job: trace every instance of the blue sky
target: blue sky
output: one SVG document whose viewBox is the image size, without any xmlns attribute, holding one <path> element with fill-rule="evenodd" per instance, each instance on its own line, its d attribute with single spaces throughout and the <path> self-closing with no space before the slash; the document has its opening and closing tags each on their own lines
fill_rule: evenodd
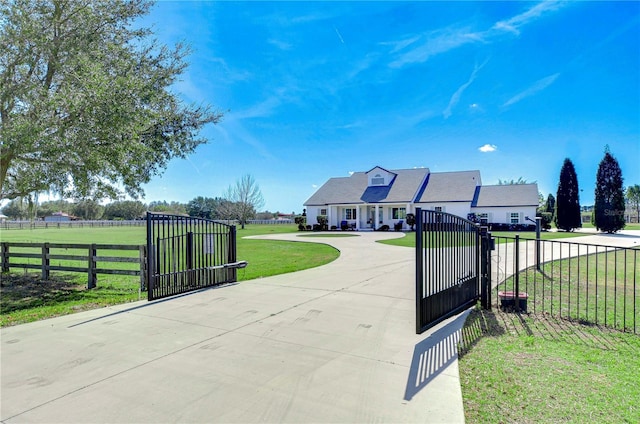
<svg viewBox="0 0 640 424">
<path fill-rule="evenodd" d="M 640 2 L 234 2 L 160 1 L 142 23 L 153 27 L 158 41 L 171 44 L 181 41 L 191 45 L 190 66 L 175 87 L 186 103 L 208 103 L 226 112 L 221 124 L 208 126 L 200 133 L 210 140 L 187 159 L 173 160 L 164 174 L 145 186 L 146 200 L 188 201 L 197 196 L 218 197 L 243 174 L 251 174 L 260 186 L 267 211 L 302 212 L 303 204 L 327 179 L 380 166 L 389 169 L 428 167 L 433 172 L 480 170 L 483 184 L 497 184 L 499 179 L 536 181 L 542 194 L 556 193 L 561 165 L 567 156 L 575 164 L 583 205 L 592 204 L 596 172 L 606 144 L 620 163 L 626 185 L 640 183 Z"/>
</svg>

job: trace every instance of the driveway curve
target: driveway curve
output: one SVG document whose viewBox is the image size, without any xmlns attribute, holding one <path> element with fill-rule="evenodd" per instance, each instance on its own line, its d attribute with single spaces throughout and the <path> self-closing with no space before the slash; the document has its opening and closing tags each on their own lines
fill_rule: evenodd
<svg viewBox="0 0 640 424">
<path fill-rule="evenodd" d="M 414 250 L 375 242 L 381 239 L 402 236 L 395 233 L 357 232 L 354 237 L 299 237 L 301 233 L 266 236 L 262 238 L 325 243 L 340 249 L 341 257 L 326 265 L 294 273 L 252 280 L 153 302 L 141 302 L 94 310 L 1 330 L 1 418 L 2 423 L 27 422 L 172 422 L 464 422 L 455 343 L 465 316 L 454 317 L 420 336 L 415 334 Z"/>
</svg>

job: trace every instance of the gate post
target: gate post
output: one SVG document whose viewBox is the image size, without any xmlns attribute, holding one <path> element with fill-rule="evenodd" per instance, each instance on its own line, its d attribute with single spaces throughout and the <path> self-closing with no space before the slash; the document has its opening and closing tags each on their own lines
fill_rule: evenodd
<svg viewBox="0 0 640 424">
<path fill-rule="evenodd" d="M 515 234 L 515 249 L 514 282 L 515 287 L 514 288 L 514 294 L 515 312 L 518 313 L 520 312 L 519 279 L 520 275 L 519 258 L 519 234 Z"/>
<path fill-rule="evenodd" d="M 233 225 L 229 227 L 229 243 L 228 256 L 227 263 L 235 263 L 237 260 L 237 255 L 236 232 L 236 227 L 237 226 Z M 227 279 L 229 279 L 233 282 L 237 282 L 237 269 L 234 267 L 232 267 L 227 270 Z M 231 274 L 231 278 L 229 278 L 229 271 Z"/>
<path fill-rule="evenodd" d="M 483 309 L 491 309 L 491 291 L 490 287 L 491 281 L 490 275 L 491 271 L 490 266 L 491 251 L 490 246 L 490 234 L 487 226 L 480 226 L 481 250 L 480 256 L 481 264 L 481 305 Z"/>
<path fill-rule="evenodd" d="M 0 243 L 2 247 L 2 272 L 9 272 L 9 256 L 10 258 L 9 251 L 9 243 L 5 242 Z"/>
<path fill-rule="evenodd" d="M 424 295 L 423 287 L 424 283 L 423 260 L 424 256 L 423 247 L 423 216 L 421 208 L 416 208 L 416 266 L 416 313 L 416 334 L 420 334 L 422 329 L 422 299 Z"/>
<path fill-rule="evenodd" d="M 537 271 L 540 271 L 540 245 L 541 233 L 540 235 L 541 227 L 541 217 L 536 217 L 536 247 L 535 251 L 536 259 L 536 267 Z"/>
<path fill-rule="evenodd" d="M 88 283 L 87 288 L 92 289 L 96 287 L 97 280 L 96 267 L 97 267 L 96 260 L 97 253 L 96 244 L 91 244 L 89 248 L 88 275 Z"/>
<path fill-rule="evenodd" d="M 147 210 L 146 219 L 147 232 L 146 249 L 146 281 L 147 297 L 149 301 L 154 299 L 153 295 L 155 272 L 155 250 L 153 245 L 152 228 L 152 214 Z"/>
<path fill-rule="evenodd" d="M 42 245 L 41 264 L 41 276 L 42 280 L 48 280 L 50 276 L 50 261 L 49 257 L 50 253 L 49 243 L 47 242 Z"/>
</svg>

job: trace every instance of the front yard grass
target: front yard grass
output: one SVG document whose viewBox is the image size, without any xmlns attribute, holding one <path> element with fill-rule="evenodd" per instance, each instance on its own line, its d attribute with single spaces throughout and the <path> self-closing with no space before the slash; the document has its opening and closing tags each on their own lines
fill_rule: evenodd
<svg viewBox="0 0 640 424">
<path fill-rule="evenodd" d="M 563 320 L 556 320 L 544 315 L 518 315 L 496 311 L 477 310 L 472 311 L 465 324 L 459 349 L 459 366 L 466 421 L 472 423 L 539 423 L 543 422 L 602 423 L 640 423 L 640 336 Z"/>
<path fill-rule="evenodd" d="M 378 242 L 396 246 L 408 247 L 415 248 L 415 242 L 416 232 L 406 232 L 404 237 L 387 240 L 382 240 Z M 541 232 L 541 240 L 549 240 L 567 238 L 587 236 L 593 234 L 574 232 Z M 531 239 L 535 239 L 535 232 L 492 232 L 491 235 L 498 237 L 514 237 L 517 233 L 522 238 Z"/>
<path fill-rule="evenodd" d="M 51 281 L 42 281 L 38 273 L 25 273 L 21 268 L 12 268 L 10 273 L 2 274 L 0 284 L 0 327 L 35 321 L 80 311 L 146 299 L 147 292 L 140 292 L 140 278 L 134 277 L 98 274 L 97 288 L 86 290 L 87 276 L 83 273 L 71 273 L 51 272 Z M 280 241 L 247 239 L 243 237 L 256 235 L 297 232 L 297 226 L 280 224 L 282 225 L 248 225 L 243 229 L 237 228 L 237 260 L 246 260 L 249 264 L 246 268 L 238 270 L 238 281 L 242 281 L 312 268 L 331 262 L 339 256 L 339 252 L 329 245 L 316 243 L 295 243 Z M 144 244 L 146 239 L 146 227 L 80 228 L 8 230 L 2 232 L 2 241 L 15 241 L 36 243 L 49 242 L 65 243 Z M 129 264 L 134 270 L 138 264 Z"/>
</svg>

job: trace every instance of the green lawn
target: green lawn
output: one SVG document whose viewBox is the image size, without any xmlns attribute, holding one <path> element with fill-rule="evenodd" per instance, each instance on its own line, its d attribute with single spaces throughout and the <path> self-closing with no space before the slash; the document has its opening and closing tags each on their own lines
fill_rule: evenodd
<svg viewBox="0 0 640 424">
<path fill-rule="evenodd" d="M 394 239 L 378 241 L 381 243 L 397 246 L 399 246 L 415 248 L 415 232 L 406 232 L 404 237 Z M 588 233 L 568 232 L 541 232 L 541 240 L 548 240 L 568 238 L 579 237 L 589 235 Z M 522 238 L 535 239 L 535 232 L 492 232 L 491 234 L 496 237 L 514 237 L 517 233 Z M 504 239 L 498 238 L 499 242 L 506 240 Z"/>
<path fill-rule="evenodd" d="M 503 313 L 496 310 L 491 311 L 475 310 L 466 321 L 459 350 L 459 367 L 466 422 L 474 423 L 640 423 L 640 339 L 637 335 L 561 320 L 554 320 L 546 316 L 529 316 Z"/>
<path fill-rule="evenodd" d="M 104 306 L 146 299 L 146 292 L 141 293 L 139 277 L 107 275 L 98 275 L 97 289 L 86 290 L 87 278 L 85 273 L 65 273 L 51 272 L 52 282 L 45 283 L 39 282 L 39 274 L 31 272 L 27 274 L 19 268 L 12 268 L 10 275 L 3 275 L 0 290 L 0 326 L 12 325 Z M 297 232 L 297 226 L 292 225 L 251 225 L 237 229 L 237 260 L 246 260 L 249 264 L 246 268 L 238 270 L 238 280 L 242 281 L 306 269 L 329 263 L 339 257 L 339 252 L 326 244 L 247 239 L 243 237 L 255 235 Z M 84 228 L 39 229 L 31 230 L 2 230 L 0 241 L 41 243 L 46 242 L 91 244 L 146 244 L 146 226 L 134 227 Z M 123 267 L 136 268 L 137 264 L 110 264 Z M 65 254 L 82 254 L 68 249 Z M 139 253 L 135 252 L 126 252 L 134 256 Z M 36 259 L 27 259 L 36 263 Z M 76 266 L 87 266 L 80 263 Z"/>
</svg>

